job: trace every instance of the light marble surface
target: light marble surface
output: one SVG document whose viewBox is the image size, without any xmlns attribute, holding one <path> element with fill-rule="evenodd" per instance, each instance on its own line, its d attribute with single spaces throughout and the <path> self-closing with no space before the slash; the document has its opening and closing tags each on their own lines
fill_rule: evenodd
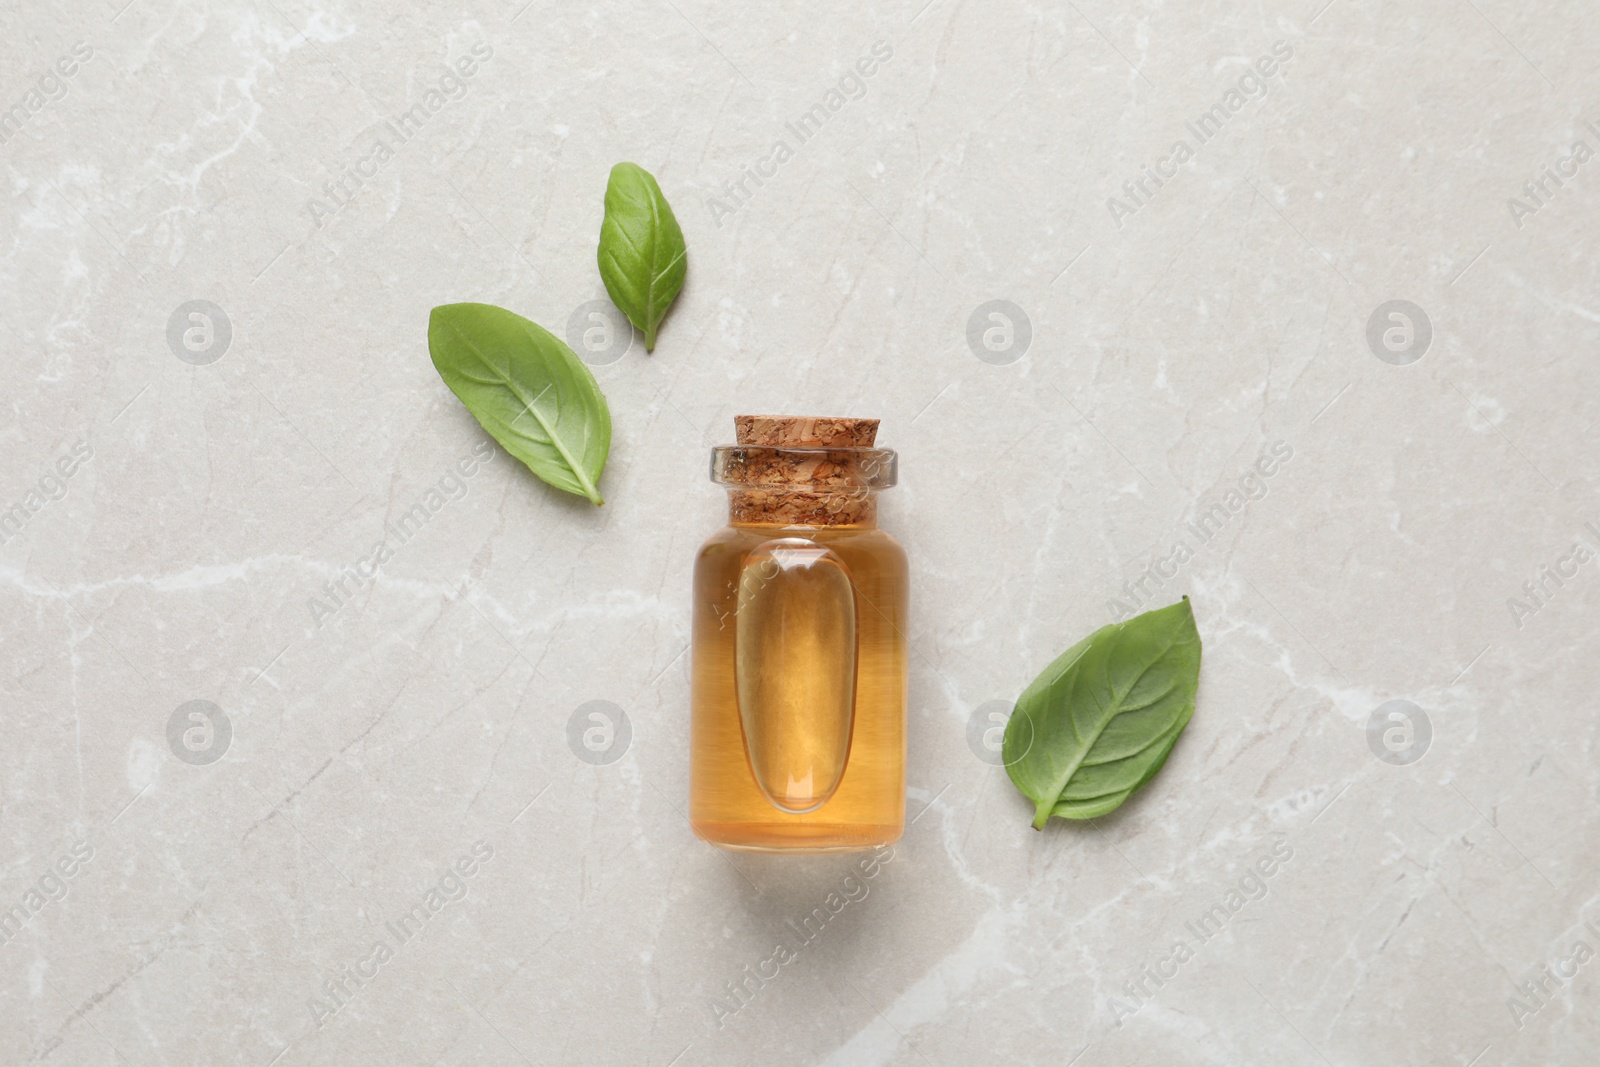
<svg viewBox="0 0 1600 1067">
<path fill-rule="evenodd" d="M 1596 721 L 1599 492 L 1595 469 L 1600 193 L 1600 31 L 1592 4 L 1494 0 L 1383 2 L 741 5 L 665 0 L 610 6 L 518 0 L 422 5 L 97 0 L 0 8 L 0 106 L 19 103 L 2 159 L 3 504 L 24 507 L 0 550 L 0 910 L 1 1062 L 81 1065 L 702 1064 L 1586 1064 L 1600 1054 L 1600 798 Z M 724 519 L 706 454 L 743 410 L 879 416 L 904 472 L 882 521 L 908 548 L 914 573 L 907 833 L 886 861 L 728 856 L 696 841 L 686 825 L 689 578 L 695 549 Z M 427 310 L 457 299 L 500 303 L 562 332 L 575 309 L 604 295 L 593 260 L 606 172 L 622 158 L 652 169 L 676 207 L 690 246 L 689 282 L 657 346 L 597 367 L 617 428 L 601 509 L 550 490 L 503 454 L 453 474 L 484 437 L 428 364 Z M 1198 711 L 1163 773 L 1125 809 L 1091 824 L 1028 829 L 1029 806 L 965 740 L 973 713 L 1016 694 L 1060 649 L 1108 619 L 1125 583 L 1144 582 L 1148 604 L 1191 595 L 1206 647 Z M 626 711 L 631 741 L 612 763 L 581 762 L 566 740 L 575 709 L 599 699 Z M 969 346 L 969 320 L 996 299 L 1027 315 L 1026 353 Z M 1429 326 L 1397 354 L 1368 342 L 1369 318 L 1394 299 L 1420 307 Z M 1390 700 L 1414 703 L 1412 753 L 1398 762 L 1368 722 Z M 336 606 L 323 589 L 387 539 L 394 557 Z M 735 1013 L 727 994 L 782 944 L 792 957 Z M 184 747 L 190 700 L 217 707 L 209 750 Z M 836 113 L 804 143 L 787 127 L 836 88 Z M 790 927 L 837 892 L 850 899 L 809 942 Z M 437 512 L 405 540 L 386 527 L 433 491 Z M 1278 443 L 1291 455 L 1239 497 L 1227 496 Z M 1173 176 L 1134 200 L 1121 190 L 1148 166 Z M 1187 125 L 1216 105 L 1227 122 L 1202 144 Z M 336 205 L 323 189 L 354 167 L 369 176 Z M 760 162 L 770 177 L 733 200 L 724 186 Z M 1186 527 L 1219 503 L 1221 530 L 1202 544 Z M 1523 190 L 1547 165 L 1568 175 L 1534 202 Z M 857 83 L 849 74 L 879 41 L 891 55 Z M 390 927 L 415 905 L 430 917 L 405 941 Z M 1204 940 L 1189 927 L 1218 904 L 1228 921 Z M 366 972 L 337 1006 L 323 982 Z M 385 123 L 421 104 L 404 143 Z"/>
</svg>

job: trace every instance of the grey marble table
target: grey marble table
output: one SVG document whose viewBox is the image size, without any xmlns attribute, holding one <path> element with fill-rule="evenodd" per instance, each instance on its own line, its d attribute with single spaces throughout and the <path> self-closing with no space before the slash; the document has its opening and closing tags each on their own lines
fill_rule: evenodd
<svg viewBox="0 0 1600 1067">
<path fill-rule="evenodd" d="M 1507 0 L 800 4 L 637 3 L 96 0 L 0 7 L 0 392 L 0 1061 L 78 1065 L 721 1064 L 1586 1065 L 1600 1056 L 1600 774 L 1596 761 L 1600 280 L 1600 23 L 1591 4 Z M 907 830 L 891 852 L 824 859 L 723 854 L 687 826 L 690 574 L 697 545 L 726 519 L 706 458 L 742 411 L 876 416 L 903 472 L 881 515 L 913 560 Z M 1100 624 L 1189 595 L 1206 645 L 1197 713 L 1162 774 L 1112 816 L 1038 832 L 979 729 L 1058 652 Z M 616 430 L 600 508 L 548 488 L 487 439 L 429 365 L 428 309 L 461 299 L 500 304 L 579 340 L 610 403 Z M 594 263 L 607 172 L 620 159 L 649 168 L 675 206 L 690 248 L 689 280 L 651 356 L 609 306 Z M 597 707 L 615 726 L 602 756 L 568 739 Z"/>
</svg>

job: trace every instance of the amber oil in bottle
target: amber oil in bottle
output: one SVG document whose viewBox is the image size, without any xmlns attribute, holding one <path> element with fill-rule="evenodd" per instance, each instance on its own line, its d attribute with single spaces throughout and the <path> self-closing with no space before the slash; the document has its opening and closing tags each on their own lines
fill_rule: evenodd
<svg viewBox="0 0 1600 1067">
<path fill-rule="evenodd" d="M 730 491 L 730 523 L 701 546 L 694 573 L 690 817 L 696 835 L 723 848 L 760 851 L 841 851 L 869 848 L 898 840 L 904 824 L 907 562 L 899 543 L 876 526 L 876 493 L 895 484 L 896 456 L 874 446 L 877 420 L 739 415 L 735 444 L 713 450 L 712 477 Z"/>
</svg>

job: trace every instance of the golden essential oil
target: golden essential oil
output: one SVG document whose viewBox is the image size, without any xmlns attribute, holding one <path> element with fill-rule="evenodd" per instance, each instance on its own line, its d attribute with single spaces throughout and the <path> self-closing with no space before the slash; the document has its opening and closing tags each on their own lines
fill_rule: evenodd
<svg viewBox="0 0 1600 1067">
<path fill-rule="evenodd" d="M 876 525 L 876 493 L 895 484 L 895 453 L 874 447 L 877 420 L 738 416 L 737 444 L 714 449 L 712 478 L 730 491 L 730 523 L 701 546 L 694 575 L 690 819 L 696 835 L 723 848 L 763 851 L 839 851 L 871 848 L 898 840 L 904 824 L 907 562 L 902 548 Z"/>
</svg>

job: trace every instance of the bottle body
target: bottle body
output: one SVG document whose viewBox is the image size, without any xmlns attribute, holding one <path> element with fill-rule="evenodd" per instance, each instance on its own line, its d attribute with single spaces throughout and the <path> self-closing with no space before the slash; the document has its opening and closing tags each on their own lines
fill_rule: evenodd
<svg viewBox="0 0 1600 1067">
<path fill-rule="evenodd" d="M 695 559 L 693 624 L 690 819 L 695 834 L 719 847 L 757 851 L 841 851 L 871 848 L 898 840 L 904 828 L 907 564 L 901 545 L 871 522 L 821 526 L 735 523 L 712 535 Z"/>
</svg>

